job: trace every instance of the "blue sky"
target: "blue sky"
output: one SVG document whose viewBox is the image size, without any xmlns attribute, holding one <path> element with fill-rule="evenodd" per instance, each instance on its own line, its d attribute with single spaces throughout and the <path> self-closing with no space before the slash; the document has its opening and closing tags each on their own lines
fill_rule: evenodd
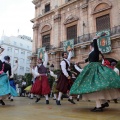
<svg viewBox="0 0 120 120">
<path fill-rule="evenodd" d="M 20 35 L 26 35 L 32 38 L 33 34 L 33 30 L 32 29 L 33 23 L 30 22 L 31 19 L 34 18 L 34 13 L 35 9 L 34 8 L 34 3 L 33 5 L 32 0 L 0 0 L 0 37 L 4 34 L 4 35 L 11 36 L 17 36 L 18 34 L 18 30 Z"/>
</svg>

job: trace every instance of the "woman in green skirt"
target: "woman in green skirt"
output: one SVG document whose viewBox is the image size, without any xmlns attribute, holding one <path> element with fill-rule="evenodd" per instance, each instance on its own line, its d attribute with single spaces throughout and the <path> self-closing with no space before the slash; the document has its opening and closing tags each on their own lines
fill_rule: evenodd
<svg viewBox="0 0 120 120">
<path fill-rule="evenodd" d="M 90 47 L 91 53 L 90 51 L 88 59 L 85 60 L 85 62 L 89 62 L 89 64 L 85 66 L 83 70 L 80 75 L 79 75 L 74 83 L 71 88 L 70 93 L 72 95 L 77 95 L 82 94 L 82 99 L 85 100 L 95 100 L 96 102 L 96 107 L 90 111 L 97 112 L 102 112 L 104 107 L 108 107 L 110 105 L 107 102 L 103 104 L 102 105 L 102 100 L 108 100 L 115 99 L 119 97 L 120 97 L 120 77 L 111 69 L 105 66 L 104 66 L 100 63 L 99 62 L 99 56 L 100 52 L 97 45 L 97 41 L 98 37 L 96 37 L 91 44 Z"/>
</svg>

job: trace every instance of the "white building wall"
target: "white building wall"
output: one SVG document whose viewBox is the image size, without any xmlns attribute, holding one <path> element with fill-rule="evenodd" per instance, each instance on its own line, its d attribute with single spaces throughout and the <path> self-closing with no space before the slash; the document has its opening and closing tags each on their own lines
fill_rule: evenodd
<svg viewBox="0 0 120 120">
<path fill-rule="evenodd" d="M 29 61 L 28 56 L 31 56 L 32 52 L 32 42 L 31 42 L 32 40 L 25 39 L 27 38 L 25 36 L 21 36 L 17 37 L 13 36 L 9 37 L 3 36 L 0 41 L 0 45 L 5 49 L 1 56 L 2 56 L 2 60 L 5 60 L 3 59 L 6 55 L 10 56 L 11 60 L 10 62 L 12 67 L 14 67 L 15 63 L 15 60 L 18 60 L 18 68 L 16 72 L 19 75 L 24 75 L 26 73 L 30 73 L 30 59 Z"/>
</svg>

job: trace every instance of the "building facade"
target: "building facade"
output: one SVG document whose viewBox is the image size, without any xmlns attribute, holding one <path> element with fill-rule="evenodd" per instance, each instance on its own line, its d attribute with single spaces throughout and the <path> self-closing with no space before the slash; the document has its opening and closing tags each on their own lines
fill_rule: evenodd
<svg viewBox="0 0 120 120">
<path fill-rule="evenodd" d="M 4 60 L 4 56 L 8 55 L 8 57 L 9 55 L 11 59 L 10 62 L 12 67 L 14 67 L 16 59 L 17 61 L 18 59 L 18 68 L 16 72 L 15 73 L 15 74 L 20 75 L 24 75 L 26 73 L 30 73 L 30 62 L 31 62 L 29 58 L 27 57 L 31 56 L 32 52 L 32 42 L 31 38 L 23 35 L 24 36 L 19 35 L 18 37 L 14 36 L 9 37 L 5 36 L 2 36 L 0 42 L 0 46 L 1 46 L 5 49 L 3 53 L 1 55 L 2 58 L 0 59 Z"/>
<path fill-rule="evenodd" d="M 47 48 L 49 55 L 49 61 L 51 65 L 54 61 L 55 68 L 59 68 L 59 64 L 61 59 L 61 54 L 63 50 L 63 46 L 62 42 L 67 40 L 74 39 L 74 47 L 75 57 L 73 57 L 72 61 L 82 61 L 88 56 L 89 50 L 89 45 L 91 41 L 96 34 L 96 32 L 101 31 L 106 29 L 110 29 L 111 46 L 112 48 L 111 52 L 105 54 L 105 57 L 113 58 L 117 60 L 120 60 L 120 1 L 118 0 L 34 0 L 32 1 L 35 6 L 35 17 L 30 21 L 33 22 L 33 46 L 32 53 L 33 53 L 31 57 L 32 59 L 32 64 L 35 64 L 36 62 L 37 53 L 37 49 L 44 46 Z"/>
</svg>

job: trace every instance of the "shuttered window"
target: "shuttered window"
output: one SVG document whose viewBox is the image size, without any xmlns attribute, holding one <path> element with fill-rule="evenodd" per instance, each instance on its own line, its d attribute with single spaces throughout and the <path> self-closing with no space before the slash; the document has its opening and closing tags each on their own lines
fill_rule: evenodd
<svg viewBox="0 0 120 120">
<path fill-rule="evenodd" d="M 73 25 L 75 26 L 68 27 L 67 30 L 67 40 L 74 39 L 75 43 L 77 39 L 77 25 Z"/>
<path fill-rule="evenodd" d="M 107 15 L 106 15 L 96 18 L 96 23 L 97 31 L 106 30 L 104 29 L 109 29 L 110 27 L 110 17 L 108 13 Z"/>
<path fill-rule="evenodd" d="M 48 5 L 45 5 L 45 13 L 49 11 L 50 11 L 50 4 L 46 4 Z"/>
<path fill-rule="evenodd" d="M 42 37 L 42 45 L 43 47 L 47 47 L 50 46 L 50 34 L 48 34 L 43 36 Z"/>
</svg>

